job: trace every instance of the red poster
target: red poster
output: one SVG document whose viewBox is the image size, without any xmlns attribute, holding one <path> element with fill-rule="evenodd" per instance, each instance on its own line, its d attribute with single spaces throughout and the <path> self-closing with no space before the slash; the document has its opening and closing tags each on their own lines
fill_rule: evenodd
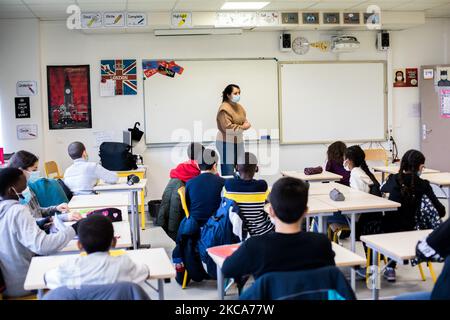
<svg viewBox="0 0 450 320">
<path fill-rule="evenodd" d="M 396 69 L 394 72 L 394 81 L 393 86 L 397 88 L 398 87 L 417 87 L 418 85 L 418 69 L 416 68 L 407 68 L 405 69 Z"/>
<path fill-rule="evenodd" d="M 48 103 L 49 121 L 49 125 L 50 129 L 69 129 L 92 128 L 90 89 L 90 74 L 89 65 L 80 65 L 78 66 L 47 66 Z"/>
</svg>

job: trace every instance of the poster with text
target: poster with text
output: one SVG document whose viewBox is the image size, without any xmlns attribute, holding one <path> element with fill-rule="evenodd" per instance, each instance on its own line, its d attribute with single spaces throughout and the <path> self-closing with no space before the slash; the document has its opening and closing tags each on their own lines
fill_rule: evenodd
<svg viewBox="0 0 450 320">
<path fill-rule="evenodd" d="M 441 89 L 439 93 L 440 97 L 440 113 L 442 118 L 450 118 L 450 89 Z"/>
<path fill-rule="evenodd" d="M 101 79 L 102 83 L 106 83 L 109 80 L 113 80 L 115 83 L 115 95 L 137 95 L 137 78 L 136 59 L 117 59 L 115 60 L 101 60 Z"/>
<path fill-rule="evenodd" d="M 396 87 L 417 87 L 418 85 L 418 69 L 416 68 L 408 68 L 404 69 L 396 69 L 394 73 L 394 81 L 393 86 Z"/>
<path fill-rule="evenodd" d="M 79 129 L 92 128 L 91 104 L 90 81 L 90 70 L 89 65 L 76 65 L 72 66 L 47 66 L 48 105 L 49 127 L 51 130 L 56 129 Z"/>
</svg>

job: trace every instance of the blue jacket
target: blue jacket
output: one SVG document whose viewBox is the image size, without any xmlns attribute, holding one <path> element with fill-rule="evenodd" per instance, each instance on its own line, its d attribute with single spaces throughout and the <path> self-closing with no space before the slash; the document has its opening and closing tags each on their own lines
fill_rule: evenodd
<svg viewBox="0 0 450 320">
<path fill-rule="evenodd" d="M 267 273 L 258 278 L 253 285 L 242 293 L 239 300 L 356 300 L 355 295 L 342 272 L 336 267 L 331 266 L 317 269 L 309 270 L 282 272 L 273 272 Z"/>
<path fill-rule="evenodd" d="M 137 284 L 129 282 L 122 282 L 118 283 L 103 285 L 84 285 L 77 289 L 70 289 L 64 286 L 50 291 L 43 297 L 43 300 L 150 300 L 150 299 L 146 292 Z"/>
</svg>

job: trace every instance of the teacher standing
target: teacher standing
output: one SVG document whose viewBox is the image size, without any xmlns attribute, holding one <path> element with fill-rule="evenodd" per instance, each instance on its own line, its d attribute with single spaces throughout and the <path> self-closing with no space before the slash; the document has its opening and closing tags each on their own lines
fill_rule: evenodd
<svg viewBox="0 0 450 320">
<path fill-rule="evenodd" d="M 230 84 L 222 91 L 222 103 L 218 111 L 216 119 L 217 123 L 218 131 L 216 142 L 217 149 L 220 155 L 221 167 L 221 172 L 222 176 L 228 176 L 233 175 L 235 166 L 238 162 L 238 159 L 242 159 L 244 155 L 243 135 L 243 131 L 248 130 L 252 125 L 247 121 L 245 109 L 239 104 L 241 91 L 238 85 Z"/>
</svg>

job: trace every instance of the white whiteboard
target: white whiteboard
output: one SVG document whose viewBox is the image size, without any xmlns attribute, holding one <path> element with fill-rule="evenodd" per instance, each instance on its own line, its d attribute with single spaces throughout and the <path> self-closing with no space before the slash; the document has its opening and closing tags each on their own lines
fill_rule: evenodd
<svg viewBox="0 0 450 320">
<path fill-rule="evenodd" d="M 281 130 L 280 141 L 284 144 L 307 143 L 326 143 L 341 140 L 350 142 L 375 141 L 385 140 L 387 128 L 386 83 L 386 67 L 384 61 L 362 62 L 350 61 L 352 62 L 320 62 L 294 63 L 284 62 L 279 64 L 280 88 L 280 122 Z"/>
<path fill-rule="evenodd" d="M 241 89 L 241 103 L 246 110 L 248 120 L 257 131 L 257 136 L 252 136 L 253 131 L 245 132 L 250 139 L 258 139 L 263 135 L 271 135 L 271 139 L 278 139 L 278 131 L 271 134 L 271 129 L 278 129 L 278 81 L 277 62 L 273 59 L 261 59 L 209 60 L 175 60 L 177 64 L 184 68 L 183 73 L 172 78 L 160 74 L 156 74 L 144 81 L 145 124 L 146 144 L 175 143 L 183 141 L 214 141 L 217 133 L 216 115 L 222 100 L 221 93 L 227 84 L 238 84 Z M 187 137 L 181 139 L 180 134 L 184 132 Z"/>
</svg>

